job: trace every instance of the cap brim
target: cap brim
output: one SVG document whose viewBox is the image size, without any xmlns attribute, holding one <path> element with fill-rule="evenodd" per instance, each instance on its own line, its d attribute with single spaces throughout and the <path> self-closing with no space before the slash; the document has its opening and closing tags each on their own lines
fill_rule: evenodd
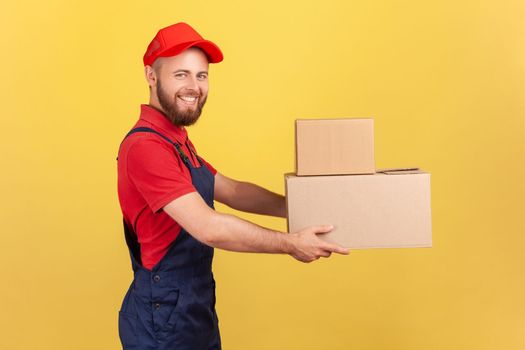
<svg viewBox="0 0 525 350">
<path fill-rule="evenodd" d="M 220 63 L 223 59 L 223 55 L 219 47 L 212 42 L 207 40 L 199 40 L 197 41 L 189 42 L 174 46 L 158 54 L 157 57 L 168 57 L 177 55 L 191 47 L 197 47 L 203 50 L 207 56 L 209 63 Z"/>
</svg>

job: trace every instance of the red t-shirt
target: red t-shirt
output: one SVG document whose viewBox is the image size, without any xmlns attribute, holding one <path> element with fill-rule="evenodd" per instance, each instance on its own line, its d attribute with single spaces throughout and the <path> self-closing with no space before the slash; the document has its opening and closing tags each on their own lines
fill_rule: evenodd
<svg viewBox="0 0 525 350">
<path fill-rule="evenodd" d="M 154 133 L 141 132 L 133 134 L 124 140 L 120 148 L 118 158 L 118 195 L 124 219 L 136 233 L 141 247 L 141 255 L 143 267 L 151 270 L 162 258 L 166 253 L 170 245 L 178 236 L 181 226 L 161 209 L 175 199 L 190 192 L 196 192 L 189 170 L 180 157 L 173 145 Z M 195 167 L 199 167 L 200 163 L 186 145 L 186 141 L 195 149 L 189 140 L 186 129 L 177 127 L 170 122 L 161 112 L 148 105 L 141 105 L 141 117 L 134 127 L 149 127 L 169 138 L 180 143 L 184 152 Z M 210 169 L 214 176 L 217 172 L 210 164 L 203 160 L 205 165 Z"/>
</svg>

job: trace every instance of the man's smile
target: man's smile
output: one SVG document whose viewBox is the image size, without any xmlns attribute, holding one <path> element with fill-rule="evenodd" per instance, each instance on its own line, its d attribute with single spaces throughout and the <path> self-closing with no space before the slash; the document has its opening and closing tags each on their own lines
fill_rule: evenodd
<svg viewBox="0 0 525 350">
<path fill-rule="evenodd" d="M 178 100 L 182 101 L 183 104 L 188 105 L 193 105 L 197 103 L 198 97 L 196 96 L 184 96 L 178 95 L 177 98 Z"/>
</svg>

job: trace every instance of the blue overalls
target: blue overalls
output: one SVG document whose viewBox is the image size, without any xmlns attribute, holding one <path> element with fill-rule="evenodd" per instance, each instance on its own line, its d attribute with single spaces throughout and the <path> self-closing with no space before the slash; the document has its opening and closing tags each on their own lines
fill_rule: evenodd
<svg viewBox="0 0 525 350">
<path fill-rule="evenodd" d="M 124 299 L 119 316 L 119 335 L 124 350 L 138 349 L 173 350 L 211 350 L 222 349 L 215 306 L 215 282 L 212 271 L 212 264 L 214 249 L 198 241 L 182 228 L 179 234 L 169 248 L 165 256 L 150 271 L 142 266 L 140 248 L 136 234 L 130 226 L 124 221 L 125 238 L 129 249 L 134 273 L 134 279 Z M 192 149 L 188 147 L 199 161 L 201 167 L 195 168 L 184 153 L 180 144 L 149 128 L 140 127 L 131 130 L 125 137 L 137 132 L 150 132 L 158 135 L 171 143 L 190 171 L 193 185 L 209 207 L 214 208 L 214 176 Z"/>
</svg>

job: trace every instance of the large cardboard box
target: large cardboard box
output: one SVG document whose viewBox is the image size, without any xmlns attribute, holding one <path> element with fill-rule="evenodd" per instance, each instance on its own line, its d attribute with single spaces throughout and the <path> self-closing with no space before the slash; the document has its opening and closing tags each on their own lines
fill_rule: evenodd
<svg viewBox="0 0 525 350">
<path fill-rule="evenodd" d="M 375 170 L 374 147 L 374 126 L 373 119 L 368 118 L 347 118 L 345 119 L 320 119 L 296 120 L 296 174 L 300 176 L 309 175 L 359 174 L 373 174 Z"/>
<path fill-rule="evenodd" d="M 288 213 L 288 232 L 295 232 L 308 226 L 330 224 L 336 226 L 332 232 L 318 236 L 323 239 L 350 248 L 389 248 L 412 247 L 432 247 L 430 192 L 430 174 L 417 169 L 391 170 L 382 171 L 372 175 L 311 176 L 302 177 L 291 174 L 285 175 L 287 207 Z"/>
</svg>

